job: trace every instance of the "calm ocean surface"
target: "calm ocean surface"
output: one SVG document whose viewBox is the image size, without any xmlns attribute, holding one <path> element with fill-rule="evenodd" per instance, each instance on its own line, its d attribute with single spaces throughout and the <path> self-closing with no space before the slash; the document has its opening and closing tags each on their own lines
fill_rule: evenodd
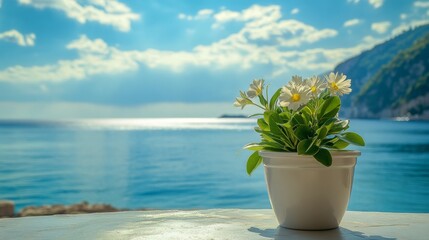
<svg viewBox="0 0 429 240">
<path fill-rule="evenodd" d="M 14 200 L 18 209 L 31 205 L 58 204 L 70 204 L 85 200 L 91 203 L 108 203 L 120 208 L 190 209 L 197 208 L 270 208 L 261 166 L 250 178 L 245 172 L 245 164 L 249 151 L 240 150 L 244 144 L 258 140 L 258 135 L 253 131 L 254 121 L 246 119 L 126 119 L 122 120 L 87 120 L 54 122 L 50 121 L 0 121 L 0 199 Z M 351 120 L 351 130 L 361 133 L 368 145 L 363 148 L 353 148 L 362 151 L 362 155 L 358 160 L 349 210 L 407 212 L 429 212 L 429 122 L 402 122 L 370 120 Z"/>
</svg>

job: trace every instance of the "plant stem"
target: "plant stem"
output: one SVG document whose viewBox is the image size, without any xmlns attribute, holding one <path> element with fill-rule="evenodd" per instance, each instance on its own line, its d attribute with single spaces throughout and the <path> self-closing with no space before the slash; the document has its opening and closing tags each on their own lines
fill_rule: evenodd
<svg viewBox="0 0 429 240">
<path fill-rule="evenodd" d="M 253 103 L 253 105 L 258 107 L 265 111 L 266 110 L 263 106 L 259 105 L 260 104 Z"/>
</svg>

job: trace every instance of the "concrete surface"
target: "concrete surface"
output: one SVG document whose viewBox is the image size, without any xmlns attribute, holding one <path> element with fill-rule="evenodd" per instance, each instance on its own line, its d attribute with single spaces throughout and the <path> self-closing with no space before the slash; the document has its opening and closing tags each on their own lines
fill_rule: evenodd
<svg viewBox="0 0 429 240">
<path fill-rule="evenodd" d="M 131 239 L 232 239 L 237 240 L 244 239 L 248 240 L 255 239 L 294 239 L 298 240 L 307 239 L 337 240 L 342 239 L 374 239 L 378 240 L 395 239 L 429 239 L 429 214 L 389 213 L 363 212 L 347 212 L 339 228 L 326 231 L 301 231 L 285 229 L 278 226 L 274 214 L 271 209 L 255 210 L 229 209 L 210 209 L 206 210 L 184 211 L 171 210 L 167 211 L 140 211 L 71 215 L 63 215 L 36 217 L 29 217 L 9 219 L 0 219 L 0 239 Z"/>
</svg>

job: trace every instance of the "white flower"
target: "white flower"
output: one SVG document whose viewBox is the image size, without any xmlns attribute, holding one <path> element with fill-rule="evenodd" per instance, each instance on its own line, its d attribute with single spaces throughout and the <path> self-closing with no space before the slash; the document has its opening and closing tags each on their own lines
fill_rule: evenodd
<svg viewBox="0 0 429 240">
<path fill-rule="evenodd" d="M 349 79 L 346 80 L 347 76 L 343 74 L 338 75 L 338 73 L 335 73 L 335 75 L 332 71 L 329 75 L 330 76 L 325 76 L 326 79 L 328 83 L 327 86 L 332 96 L 336 95 L 340 96 L 344 94 L 348 94 L 352 91 L 351 86 L 351 80 Z"/>
<path fill-rule="evenodd" d="M 263 79 L 258 79 L 260 80 L 253 80 L 253 82 L 250 86 L 249 90 L 247 91 L 247 95 L 249 98 L 253 98 L 260 95 L 262 93 L 264 81 Z"/>
<path fill-rule="evenodd" d="M 296 76 L 292 76 L 292 80 L 288 82 L 288 87 L 290 87 L 290 88 L 303 86 L 303 81 L 301 76 L 294 75 Z"/>
<path fill-rule="evenodd" d="M 234 106 L 237 107 L 241 107 L 243 109 L 247 104 L 247 103 L 246 99 L 240 98 L 242 97 L 237 97 L 235 103 L 234 101 Z"/>
<path fill-rule="evenodd" d="M 326 87 L 326 85 L 318 76 L 314 76 L 306 80 L 307 88 L 308 88 L 310 93 L 314 96 L 318 96 Z"/>
<path fill-rule="evenodd" d="M 237 107 L 241 107 L 242 110 L 247 104 L 251 104 L 253 102 L 249 99 L 248 99 L 244 92 L 240 91 L 240 96 L 242 97 L 237 97 L 235 103 L 234 101 L 234 106 Z"/>
<path fill-rule="evenodd" d="M 282 107 L 286 107 L 290 109 L 295 111 L 296 110 L 303 105 L 305 105 L 310 99 L 310 95 L 308 90 L 304 85 L 299 85 L 295 82 L 288 82 L 290 83 L 282 88 L 280 96 L 279 95 L 280 104 Z M 301 83 L 302 84 L 302 80 Z"/>
</svg>

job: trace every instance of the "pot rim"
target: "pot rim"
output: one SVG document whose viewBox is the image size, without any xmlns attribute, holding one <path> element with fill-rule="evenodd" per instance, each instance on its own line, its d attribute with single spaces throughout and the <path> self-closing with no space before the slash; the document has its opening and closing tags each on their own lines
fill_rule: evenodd
<svg viewBox="0 0 429 240">
<path fill-rule="evenodd" d="M 313 157 L 310 155 L 300 155 L 299 156 L 297 152 L 278 152 L 262 150 L 263 151 L 259 151 L 259 155 L 262 157 L 274 158 L 295 157 L 300 157 L 304 158 Z M 361 155 L 361 152 L 356 150 L 330 150 L 332 157 L 342 157 L 342 158 L 346 157 L 355 158 Z"/>
</svg>

